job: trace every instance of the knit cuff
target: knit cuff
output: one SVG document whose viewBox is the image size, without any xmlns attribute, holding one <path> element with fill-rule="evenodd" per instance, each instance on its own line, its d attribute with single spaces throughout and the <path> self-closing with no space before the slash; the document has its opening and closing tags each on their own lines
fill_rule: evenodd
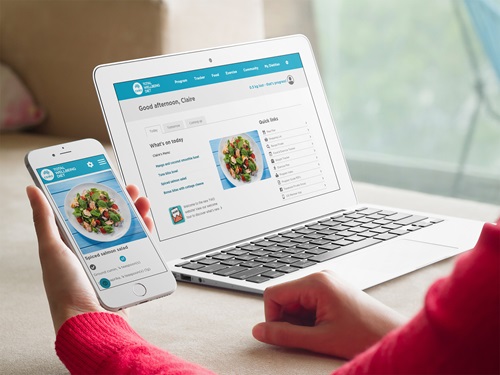
<svg viewBox="0 0 500 375">
<path fill-rule="evenodd" d="M 123 318 L 115 314 L 103 312 L 95 312 L 77 315 L 69 319 L 62 325 L 57 334 L 55 345 L 57 355 L 67 368 L 72 374 L 91 373 L 96 373 L 106 359 L 113 355 L 125 346 L 134 345 L 147 345 L 147 342 L 136 333 Z"/>
</svg>

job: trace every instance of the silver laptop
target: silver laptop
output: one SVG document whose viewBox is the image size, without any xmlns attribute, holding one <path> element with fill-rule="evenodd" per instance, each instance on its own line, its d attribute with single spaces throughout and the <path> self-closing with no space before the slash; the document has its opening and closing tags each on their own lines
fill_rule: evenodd
<svg viewBox="0 0 500 375">
<path fill-rule="evenodd" d="M 358 203 L 311 48 L 306 37 L 299 35 L 231 46 L 101 65 L 94 70 L 94 81 L 121 173 L 126 183 L 136 184 L 151 201 L 151 215 L 155 223 L 154 237 L 177 280 L 262 294 L 267 287 L 325 269 L 331 269 L 360 288 L 367 288 L 467 250 L 475 244 L 482 226 L 479 222 Z"/>
</svg>

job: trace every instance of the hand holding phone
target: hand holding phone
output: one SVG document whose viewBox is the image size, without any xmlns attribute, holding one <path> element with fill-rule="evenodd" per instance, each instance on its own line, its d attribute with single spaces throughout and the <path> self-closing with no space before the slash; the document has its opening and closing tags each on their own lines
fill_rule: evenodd
<svg viewBox="0 0 500 375">
<path fill-rule="evenodd" d="M 77 257 L 65 243 L 60 236 L 53 212 L 46 198 L 40 189 L 34 186 L 28 186 L 26 190 L 33 212 L 33 218 L 38 240 L 39 256 L 42 270 L 45 289 L 50 308 L 55 332 L 57 333 L 64 322 L 74 316 L 84 313 L 105 311 L 101 306 L 92 286 Z M 126 188 L 133 200 L 138 196 L 138 189 L 134 186 Z M 115 313 L 127 319 L 127 310 L 120 310 Z M 142 199 L 135 203 L 140 206 L 144 203 Z M 139 206 L 137 211 L 141 212 Z"/>
<path fill-rule="evenodd" d="M 84 140 L 32 151 L 25 158 L 26 164 L 34 180 L 47 197 L 63 238 L 73 251 L 83 267 L 101 305 L 106 309 L 116 311 L 120 309 L 170 294 L 175 290 L 176 285 L 175 280 L 150 239 L 141 216 L 135 207 L 130 197 L 111 169 L 103 147 L 96 140 Z"/>
</svg>

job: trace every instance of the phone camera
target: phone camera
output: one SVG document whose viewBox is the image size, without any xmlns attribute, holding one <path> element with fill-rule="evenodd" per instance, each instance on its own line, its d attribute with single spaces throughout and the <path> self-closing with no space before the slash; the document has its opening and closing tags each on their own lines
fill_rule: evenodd
<svg viewBox="0 0 500 375">
<path fill-rule="evenodd" d="M 213 59 L 212 61 L 212 58 L 209 58 L 209 62 L 212 63 Z"/>
<path fill-rule="evenodd" d="M 53 157 L 55 157 L 55 154 L 52 154 Z"/>
</svg>

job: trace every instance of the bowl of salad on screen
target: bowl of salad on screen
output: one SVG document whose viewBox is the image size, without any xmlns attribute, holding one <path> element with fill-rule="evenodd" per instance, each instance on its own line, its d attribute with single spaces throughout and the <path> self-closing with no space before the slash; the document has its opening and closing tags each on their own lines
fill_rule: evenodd
<svg viewBox="0 0 500 375">
<path fill-rule="evenodd" d="M 263 165 L 260 150 L 252 137 L 246 134 L 242 134 L 221 139 L 219 150 L 221 169 L 229 182 L 236 186 L 247 184 L 261 179 L 263 170 Z"/>
<path fill-rule="evenodd" d="M 109 187 L 96 183 L 89 183 L 76 186 L 67 194 L 65 202 L 65 208 L 68 219 L 75 229 L 81 234 L 89 238 L 99 241 L 113 241 L 123 236 L 127 231 L 130 226 L 130 212 L 126 203 L 118 193 Z"/>
</svg>

